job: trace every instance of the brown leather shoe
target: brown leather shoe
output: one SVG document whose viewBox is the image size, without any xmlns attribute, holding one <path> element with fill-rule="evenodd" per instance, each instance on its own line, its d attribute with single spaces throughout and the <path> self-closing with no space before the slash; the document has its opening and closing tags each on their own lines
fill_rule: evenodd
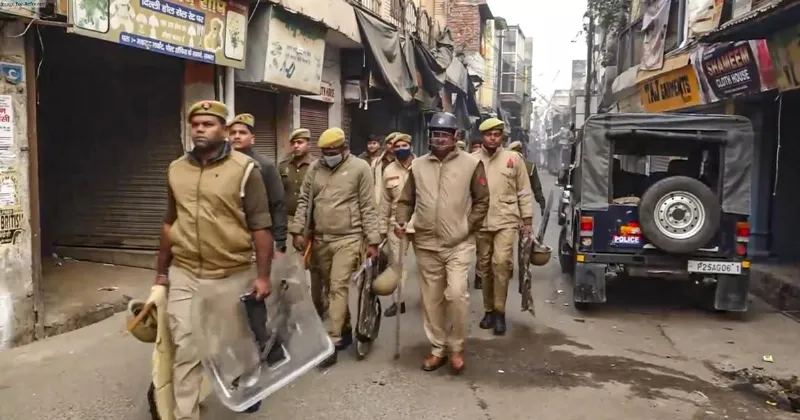
<svg viewBox="0 0 800 420">
<path fill-rule="evenodd" d="M 447 357 L 441 357 L 431 354 L 424 359 L 422 366 L 422 370 L 430 372 L 434 371 L 445 365 L 447 361 Z"/>
<path fill-rule="evenodd" d="M 465 352 L 462 351 L 458 352 L 454 352 L 450 357 L 450 364 L 453 374 L 460 374 L 465 368 L 466 362 L 465 364 L 464 353 Z"/>
</svg>

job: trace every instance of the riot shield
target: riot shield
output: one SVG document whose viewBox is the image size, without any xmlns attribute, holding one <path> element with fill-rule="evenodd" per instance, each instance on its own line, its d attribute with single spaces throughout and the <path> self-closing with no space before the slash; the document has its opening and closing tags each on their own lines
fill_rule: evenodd
<svg viewBox="0 0 800 420">
<path fill-rule="evenodd" d="M 378 335 L 380 328 L 382 313 L 381 303 L 378 297 L 372 290 L 372 281 L 384 270 L 389 267 L 389 259 L 385 252 L 386 240 L 379 245 L 379 257 L 372 259 L 367 259 L 357 272 L 353 274 L 352 279 L 359 293 L 355 334 L 357 342 L 357 353 L 359 360 L 365 358 L 371 350 L 372 344 Z"/>
<path fill-rule="evenodd" d="M 334 353 L 334 347 L 315 309 L 301 258 L 297 256 L 286 256 L 274 262 L 272 275 L 273 293 L 264 302 L 254 299 L 248 284 L 232 284 L 223 280 L 216 282 L 205 282 L 199 286 L 192 299 L 192 336 L 205 370 L 211 380 L 212 388 L 225 406 L 234 411 L 241 412 L 282 388 L 320 363 Z"/>
<path fill-rule="evenodd" d="M 532 295 L 532 282 L 531 259 L 532 252 L 535 245 L 543 243 L 544 238 L 548 224 L 550 215 L 555 198 L 555 190 L 553 190 L 545 204 L 545 206 L 542 219 L 535 237 L 520 235 L 518 247 L 518 290 L 521 295 L 521 303 L 522 311 L 527 311 L 535 316 L 535 312 L 534 303 Z"/>
<path fill-rule="evenodd" d="M 521 235 L 519 243 L 518 254 L 518 270 L 519 292 L 521 295 L 521 311 L 527 311 L 535 317 L 535 310 L 532 295 L 532 275 L 530 263 L 530 259 L 533 242 L 533 238 L 529 235 L 525 236 Z"/>
</svg>

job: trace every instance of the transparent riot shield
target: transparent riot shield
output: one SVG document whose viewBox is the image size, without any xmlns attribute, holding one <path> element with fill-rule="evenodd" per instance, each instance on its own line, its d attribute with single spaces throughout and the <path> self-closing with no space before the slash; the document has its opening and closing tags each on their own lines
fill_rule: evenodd
<svg viewBox="0 0 800 420">
<path fill-rule="evenodd" d="M 234 411 L 241 412 L 287 385 L 319 364 L 334 352 L 334 347 L 313 305 L 309 284 L 300 257 L 285 256 L 273 263 L 272 283 L 274 288 L 271 296 L 264 301 L 254 300 L 249 284 L 231 284 L 223 280 L 216 282 L 205 282 L 195 293 L 192 303 L 192 335 L 203 365 L 210 378 L 214 391 L 225 406 Z"/>
</svg>

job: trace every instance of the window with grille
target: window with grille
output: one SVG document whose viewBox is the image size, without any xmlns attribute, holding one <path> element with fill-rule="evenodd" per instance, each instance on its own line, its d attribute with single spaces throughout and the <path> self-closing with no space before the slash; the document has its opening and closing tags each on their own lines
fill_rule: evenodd
<svg viewBox="0 0 800 420">
<path fill-rule="evenodd" d="M 398 28 L 402 27 L 402 23 L 404 22 L 404 0 L 389 0 L 391 5 L 390 10 L 390 21 Z"/>
</svg>

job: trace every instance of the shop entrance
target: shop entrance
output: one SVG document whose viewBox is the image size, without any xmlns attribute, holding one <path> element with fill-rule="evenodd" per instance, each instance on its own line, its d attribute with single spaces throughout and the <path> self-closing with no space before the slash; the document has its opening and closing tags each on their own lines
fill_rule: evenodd
<svg viewBox="0 0 800 420">
<path fill-rule="evenodd" d="M 157 250 L 166 199 L 166 173 L 169 163 L 182 154 L 181 117 L 183 82 L 183 60 L 66 33 L 60 28 L 41 28 L 41 46 L 37 58 L 41 63 L 39 78 L 38 126 L 40 149 L 40 199 L 42 230 L 42 248 L 44 255 L 50 255 L 59 248 L 82 247 L 121 250 Z"/>
</svg>

